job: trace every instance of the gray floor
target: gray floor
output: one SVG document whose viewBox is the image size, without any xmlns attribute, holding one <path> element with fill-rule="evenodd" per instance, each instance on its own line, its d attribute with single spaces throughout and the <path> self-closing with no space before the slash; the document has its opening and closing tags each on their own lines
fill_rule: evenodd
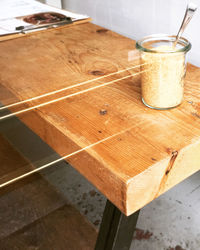
<svg viewBox="0 0 200 250">
<path fill-rule="evenodd" d="M 142 209 L 137 226 L 137 230 L 132 243 L 131 249 L 144 250 L 181 250 L 185 249 L 190 250 L 196 250 L 200 249 L 200 177 L 200 171 L 152 202 Z M 43 175 L 62 192 L 66 197 L 81 213 L 86 215 L 89 220 L 95 225 L 99 227 L 106 200 L 103 195 L 99 192 L 76 171 L 65 163 L 47 170 Z"/>
</svg>

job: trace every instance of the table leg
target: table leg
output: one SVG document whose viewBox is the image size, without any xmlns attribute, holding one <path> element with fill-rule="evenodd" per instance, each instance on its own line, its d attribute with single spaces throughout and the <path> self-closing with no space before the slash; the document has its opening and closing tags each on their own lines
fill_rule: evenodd
<svg viewBox="0 0 200 250">
<path fill-rule="evenodd" d="M 104 211 L 103 218 L 101 224 L 99 233 L 96 244 L 95 250 L 128 250 L 130 247 L 133 238 L 133 234 L 135 229 L 139 213 L 139 210 L 133 214 L 127 217 L 116 207 L 108 200 L 107 201 L 106 206 Z"/>
</svg>

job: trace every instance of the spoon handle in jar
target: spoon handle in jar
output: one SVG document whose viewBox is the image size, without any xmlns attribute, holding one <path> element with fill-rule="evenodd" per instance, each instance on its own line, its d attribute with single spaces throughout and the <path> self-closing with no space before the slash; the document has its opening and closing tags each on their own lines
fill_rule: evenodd
<svg viewBox="0 0 200 250">
<path fill-rule="evenodd" d="M 194 14 L 197 9 L 197 6 L 195 4 L 191 3 L 189 3 L 186 9 L 185 15 L 180 28 L 176 37 L 176 39 L 174 43 L 174 47 L 175 47 L 178 41 L 186 27 L 192 18 Z"/>
</svg>

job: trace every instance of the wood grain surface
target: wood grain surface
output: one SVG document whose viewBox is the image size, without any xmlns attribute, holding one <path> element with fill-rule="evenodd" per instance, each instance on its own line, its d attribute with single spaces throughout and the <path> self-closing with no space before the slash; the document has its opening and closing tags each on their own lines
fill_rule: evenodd
<svg viewBox="0 0 200 250">
<path fill-rule="evenodd" d="M 17 100 L 23 100 L 73 85 L 85 81 L 108 75 L 108 76 L 68 90 L 10 109 L 13 112 L 58 98 L 68 96 L 63 100 L 23 113 L 18 116 L 24 123 L 36 133 L 57 152 L 62 156 L 76 151 L 98 142 L 102 142 L 67 159 L 77 170 L 91 182 L 127 216 L 139 209 L 172 187 L 200 169 L 200 86 L 200 69 L 192 65 L 188 64 L 185 85 L 185 98 L 183 103 L 177 108 L 165 111 L 152 110 L 144 106 L 141 101 L 139 67 L 129 69 L 117 74 L 112 73 L 139 65 L 138 57 L 134 41 L 91 23 L 87 23 L 57 30 L 35 34 L 31 36 L 0 43 L 0 80 L 1 88 L 9 92 L 11 97 L 8 102 L 1 95 L 1 100 L 7 104 Z M 80 92 L 73 96 L 72 94 Z"/>
</svg>

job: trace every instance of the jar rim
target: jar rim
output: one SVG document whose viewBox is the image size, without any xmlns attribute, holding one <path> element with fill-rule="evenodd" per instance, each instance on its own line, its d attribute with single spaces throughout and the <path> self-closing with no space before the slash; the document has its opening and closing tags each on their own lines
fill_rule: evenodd
<svg viewBox="0 0 200 250">
<path fill-rule="evenodd" d="M 136 47 L 137 49 L 145 52 L 156 53 L 171 53 L 184 52 L 188 52 L 191 48 L 191 44 L 186 38 L 182 37 L 179 38 L 178 42 L 181 43 L 182 47 L 182 48 L 170 51 L 159 51 L 159 52 L 154 49 L 145 48 L 143 45 L 144 42 L 152 41 L 165 41 L 174 42 L 176 38 L 176 36 L 175 35 L 161 34 L 154 34 L 145 37 L 137 41 L 136 42 Z"/>
</svg>

